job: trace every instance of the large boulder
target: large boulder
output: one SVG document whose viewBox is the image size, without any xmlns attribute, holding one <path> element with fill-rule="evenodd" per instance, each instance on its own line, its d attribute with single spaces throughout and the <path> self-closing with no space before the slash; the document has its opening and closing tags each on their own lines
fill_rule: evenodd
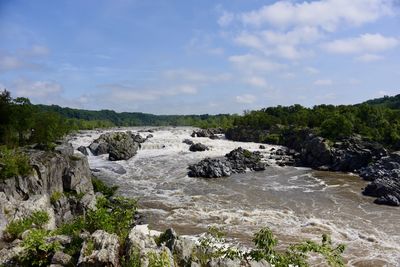
<svg viewBox="0 0 400 267">
<path fill-rule="evenodd" d="M 189 168 L 188 176 L 193 177 L 216 178 L 229 176 L 233 173 L 243 173 L 248 170 L 253 171 L 261 171 L 266 169 L 266 163 L 261 162 L 261 156 L 260 152 L 252 152 L 240 147 L 236 149 L 225 155 L 225 158 L 221 158 L 213 159 L 207 158 L 201 161 L 196 164 L 189 165 L 188 170 Z"/>
<path fill-rule="evenodd" d="M 119 259 L 119 252 L 120 246 L 118 236 L 114 234 L 110 234 L 102 230 L 98 230 L 93 233 L 89 239 L 85 241 L 82 247 L 80 255 L 78 262 L 78 266 L 84 267 L 95 266 L 101 266 L 116 267 L 120 266 Z"/>
<path fill-rule="evenodd" d="M 218 137 L 218 135 L 220 135 L 224 134 L 224 130 L 221 128 L 208 128 L 210 129 L 206 129 L 194 130 L 191 135 L 193 137 L 207 137 L 213 139 L 217 139 Z"/>
<path fill-rule="evenodd" d="M 198 152 L 209 150 L 209 149 L 206 145 L 199 143 L 194 144 L 190 145 L 189 150 L 193 152 Z"/>
<path fill-rule="evenodd" d="M 125 132 L 111 132 L 103 134 L 97 139 L 92 142 L 88 147 L 95 156 L 103 154 L 109 154 L 109 160 L 113 161 L 122 160 L 127 160 L 134 156 L 137 152 L 140 147 L 140 144 L 146 141 L 146 139 L 137 134 L 136 135 L 129 131 Z"/>
<path fill-rule="evenodd" d="M 207 158 L 195 164 L 189 165 L 188 170 L 189 168 L 188 176 L 191 177 L 217 178 L 222 177 L 226 177 L 231 175 L 233 171 L 230 162 L 225 159 L 213 159 Z"/>
</svg>

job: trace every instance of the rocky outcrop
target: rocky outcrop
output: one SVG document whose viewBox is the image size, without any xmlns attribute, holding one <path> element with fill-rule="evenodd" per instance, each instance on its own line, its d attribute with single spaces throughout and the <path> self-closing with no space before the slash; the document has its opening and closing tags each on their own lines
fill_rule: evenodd
<svg viewBox="0 0 400 267">
<path fill-rule="evenodd" d="M 89 145 L 89 148 L 94 155 L 97 156 L 103 154 L 109 154 L 109 160 L 113 161 L 122 160 L 127 160 L 134 156 L 137 152 L 140 147 L 140 144 L 146 141 L 146 139 L 137 134 L 136 135 L 129 131 L 125 132 L 111 132 L 103 134 Z"/>
<path fill-rule="evenodd" d="M 224 130 L 221 128 L 208 128 L 210 129 L 206 129 L 194 130 L 191 135 L 193 137 L 205 137 L 213 139 L 217 139 L 220 137 L 217 135 L 222 135 L 224 134 Z"/>
<path fill-rule="evenodd" d="M 240 147 L 226 154 L 224 158 L 213 159 L 207 158 L 203 160 L 196 164 L 191 165 L 187 168 L 189 169 L 188 176 L 193 177 L 216 178 L 229 176 L 234 173 L 243 173 L 248 170 L 253 171 L 260 171 L 265 170 L 266 164 L 260 161 L 262 157 L 260 152 L 251 152 Z"/>
<path fill-rule="evenodd" d="M 83 267 L 105 266 L 112 267 L 120 267 L 119 254 L 120 245 L 119 243 L 118 236 L 114 234 L 110 234 L 102 230 L 98 230 L 93 233 L 89 239 L 85 241 L 82 247 L 80 255 L 78 262 L 78 266 Z"/>
<path fill-rule="evenodd" d="M 88 156 L 87 148 L 85 146 L 81 146 L 76 149 L 83 154 L 83 155 Z"/>
<path fill-rule="evenodd" d="M 379 160 L 360 170 L 360 176 L 364 179 L 372 182 L 364 189 L 363 194 L 377 198 L 374 202 L 378 204 L 384 204 L 394 206 L 400 206 L 400 152 L 393 152 L 389 156 L 383 157 Z"/>
<path fill-rule="evenodd" d="M 196 143 L 191 145 L 190 144 L 189 150 L 193 152 L 199 152 L 209 150 L 209 148 L 205 145 L 200 143 Z"/>
<path fill-rule="evenodd" d="M 387 155 L 387 151 L 378 143 L 364 140 L 359 136 L 353 136 L 349 138 L 342 139 L 341 141 L 333 142 L 315 135 L 308 129 L 303 130 L 287 132 L 283 135 L 284 145 L 299 152 L 298 158 L 299 165 L 324 170 L 351 172 L 356 172 L 361 168 L 367 166 L 369 163 Z"/>
<path fill-rule="evenodd" d="M 33 150 L 27 151 L 33 169 L 32 174 L 25 177 L 16 177 L 9 179 L 0 181 L 0 235 L 8 223 L 13 220 L 27 217 L 33 212 L 39 210 L 46 210 L 50 217 L 49 229 L 54 227 L 70 219 L 76 215 L 81 214 L 88 208 L 94 206 L 95 200 L 90 171 L 86 156 L 73 155 L 73 150 L 71 145 L 63 144 L 61 148 L 54 151 L 43 151 Z M 57 198 L 51 196 L 57 196 Z"/>
</svg>

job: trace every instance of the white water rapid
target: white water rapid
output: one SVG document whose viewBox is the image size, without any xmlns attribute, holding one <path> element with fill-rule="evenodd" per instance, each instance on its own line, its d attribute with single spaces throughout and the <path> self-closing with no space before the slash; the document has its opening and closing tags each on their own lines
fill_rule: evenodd
<svg viewBox="0 0 400 267">
<path fill-rule="evenodd" d="M 231 177 L 215 179 L 189 178 L 187 174 L 187 166 L 207 157 L 222 156 L 239 146 L 253 151 L 258 150 L 263 152 L 267 157 L 272 146 L 267 145 L 265 150 L 259 150 L 259 144 L 189 137 L 194 128 L 157 128 L 152 134 L 154 136 L 146 141 L 137 155 L 127 161 L 109 162 L 106 155 L 88 157 L 91 168 L 99 170 L 95 174 L 106 183 L 119 186 L 119 193 L 126 196 L 138 198 L 141 208 L 152 229 L 163 231 L 171 226 L 180 234 L 198 234 L 205 231 L 209 225 L 216 225 L 224 228 L 232 239 L 249 244 L 253 233 L 265 226 L 269 226 L 281 241 L 282 246 L 304 239 L 320 240 L 322 233 L 329 233 L 335 243 L 345 243 L 347 247 L 344 255 L 348 266 L 400 266 L 400 208 L 375 205 L 372 198 L 362 196 L 361 189 L 367 184 L 357 176 L 339 173 L 318 172 L 303 168 L 269 166 L 266 171 L 232 175 Z M 72 141 L 75 148 L 81 145 L 87 146 L 103 132 L 87 131 L 77 135 Z M 211 150 L 203 152 L 190 152 L 187 145 L 182 142 L 185 138 L 208 145 Z M 139 132 L 142 128 L 128 128 L 146 137 L 149 132 Z M 120 174 L 124 168 L 126 173 Z"/>
</svg>

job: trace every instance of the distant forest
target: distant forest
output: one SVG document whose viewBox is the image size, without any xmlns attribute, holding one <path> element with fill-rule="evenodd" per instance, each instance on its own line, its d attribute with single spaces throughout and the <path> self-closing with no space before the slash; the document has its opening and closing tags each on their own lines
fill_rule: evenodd
<svg viewBox="0 0 400 267">
<path fill-rule="evenodd" d="M 270 107 L 252 111 L 245 111 L 243 115 L 231 115 L 227 114 L 211 115 L 156 115 L 143 113 L 117 112 L 110 110 L 92 111 L 80 109 L 65 108 L 54 105 L 34 105 L 26 98 L 12 98 L 9 92 L 4 91 L 0 93 L 0 143 L 10 145 L 22 145 L 32 143 L 39 143 L 48 144 L 69 132 L 82 129 L 104 128 L 116 126 L 193 126 L 203 128 L 243 129 L 243 133 L 261 132 L 254 141 L 279 144 L 282 136 L 286 131 L 292 131 L 305 128 L 309 128 L 317 134 L 332 140 L 338 140 L 354 134 L 358 134 L 367 139 L 379 142 L 395 149 L 400 149 L 400 94 L 392 97 L 387 96 L 367 101 L 363 103 L 354 105 L 319 105 L 309 108 L 299 105 Z"/>
<path fill-rule="evenodd" d="M 45 112 L 55 112 L 66 118 L 83 120 L 88 121 L 109 121 L 115 126 L 195 126 L 203 128 L 216 127 L 228 128 L 232 126 L 233 118 L 237 117 L 237 115 L 224 114 L 212 115 L 207 114 L 201 115 L 158 115 L 136 112 L 125 112 L 119 113 L 112 110 L 105 110 L 95 111 L 62 107 L 55 105 L 36 105 L 39 109 Z"/>
</svg>

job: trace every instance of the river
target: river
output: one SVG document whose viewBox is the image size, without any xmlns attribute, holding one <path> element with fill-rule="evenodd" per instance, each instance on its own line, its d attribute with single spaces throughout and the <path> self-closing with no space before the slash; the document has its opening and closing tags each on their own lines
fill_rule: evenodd
<svg viewBox="0 0 400 267">
<path fill-rule="evenodd" d="M 253 233 L 267 225 L 281 241 L 280 246 L 305 239 L 320 241 L 322 233 L 329 233 L 335 243 L 343 243 L 347 246 L 344 256 L 348 266 L 400 266 L 400 212 L 399 208 L 373 204 L 373 198 L 362 196 L 361 189 L 367 184 L 356 175 L 340 173 L 320 172 L 305 168 L 279 167 L 269 157 L 270 150 L 279 146 L 266 145 L 266 149 L 259 149 L 259 144 L 236 142 L 225 140 L 212 140 L 208 138 L 190 138 L 193 128 L 185 127 L 155 129 L 153 136 L 144 143 L 136 156 L 127 161 L 109 162 L 106 155 L 97 156 L 88 155 L 90 167 L 99 171 L 95 174 L 106 183 L 119 186 L 119 193 L 125 196 L 138 198 L 141 210 L 152 229 L 163 231 L 171 226 L 180 234 L 198 234 L 205 231 L 209 225 L 213 225 L 224 228 L 233 242 L 240 242 L 250 244 Z M 207 157 L 221 157 L 238 146 L 254 151 L 261 151 L 271 166 L 264 171 L 233 175 L 227 178 L 211 179 L 193 178 L 187 177 L 187 166 Z M 87 131 L 79 134 L 72 141 L 75 148 L 81 145 L 87 146 L 103 132 Z M 182 143 L 183 139 L 188 139 L 208 145 L 211 150 L 202 152 L 190 152 L 187 145 Z M 128 128 L 137 133 L 145 128 Z M 118 174 L 122 168 L 126 170 L 126 174 Z M 149 132 L 139 132 L 144 138 Z M 316 258 L 315 265 L 319 262 Z"/>
</svg>

